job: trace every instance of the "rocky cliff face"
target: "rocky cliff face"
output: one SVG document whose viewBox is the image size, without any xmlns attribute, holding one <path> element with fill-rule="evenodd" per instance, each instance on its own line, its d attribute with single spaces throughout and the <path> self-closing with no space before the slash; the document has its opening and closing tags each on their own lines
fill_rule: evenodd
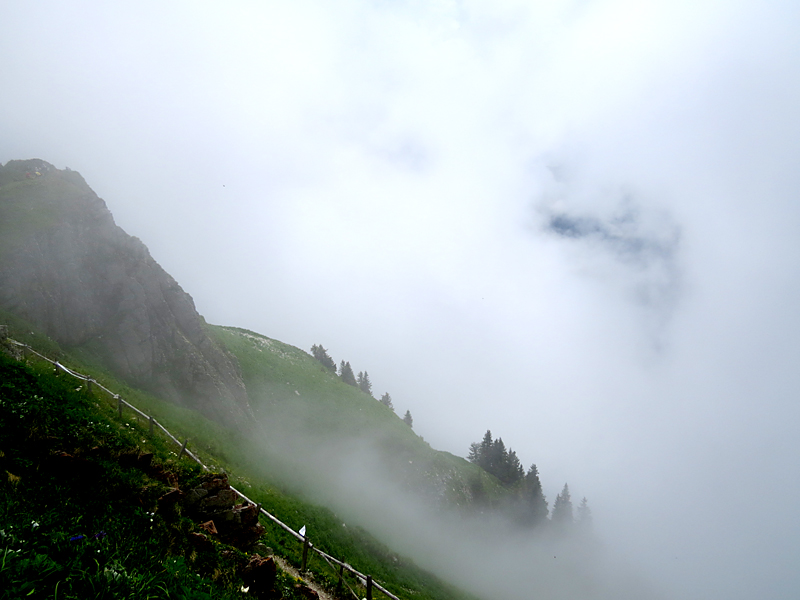
<svg viewBox="0 0 800 600">
<path fill-rule="evenodd" d="M 76 172 L 58 170 L 41 160 L 11 161 L 0 168 L 0 307 L 30 321 L 66 348 L 81 348 L 100 358 L 106 366 L 129 383 L 175 402 L 196 409 L 227 425 L 241 425 L 252 414 L 236 360 L 209 338 L 191 297 L 153 260 L 144 244 L 118 227 L 105 204 Z"/>
</svg>

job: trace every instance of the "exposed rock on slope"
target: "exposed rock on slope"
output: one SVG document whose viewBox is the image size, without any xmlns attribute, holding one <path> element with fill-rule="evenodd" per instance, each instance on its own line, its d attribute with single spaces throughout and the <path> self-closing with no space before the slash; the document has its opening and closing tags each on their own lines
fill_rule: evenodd
<svg viewBox="0 0 800 600">
<path fill-rule="evenodd" d="M 202 317 L 197 313 L 192 298 L 153 260 L 144 244 L 118 227 L 106 206 L 77 172 L 58 170 L 42 160 L 11 161 L 0 168 L 0 307 L 29 321 L 67 348 L 80 348 L 101 359 L 108 368 L 130 383 L 231 425 L 244 423 L 251 411 L 236 359 L 209 339 Z"/>
</svg>

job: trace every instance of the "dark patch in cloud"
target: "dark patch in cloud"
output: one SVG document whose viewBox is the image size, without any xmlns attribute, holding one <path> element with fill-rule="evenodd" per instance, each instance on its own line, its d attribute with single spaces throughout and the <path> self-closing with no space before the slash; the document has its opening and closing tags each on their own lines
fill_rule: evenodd
<svg viewBox="0 0 800 600">
<path fill-rule="evenodd" d="M 579 211 L 552 206 L 544 206 L 539 209 L 544 231 L 561 240 L 585 247 L 594 257 L 605 256 L 623 267 L 627 285 L 633 292 L 634 299 L 638 304 L 661 311 L 666 316 L 677 302 L 680 285 L 679 253 L 681 238 L 681 229 L 668 213 L 647 209 L 628 194 L 618 201 L 616 208 L 604 214 L 587 210 Z M 563 198 L 556 204 L 564 206 Z"/>
<path fill-rule="evenodd" d="M 636 212 L 629 211 L 623 214 L 604 219 L 595 216 L 581 215 L 572 215 L 562 212 L 549 214 L 546 226 L 547 230 L 561 237 L 577 240 L 583 239 L 596 242 L 608 252 L 622 261 L 646 266 L 659 261 L 672 261 L 679 247 L 680 237 L 679 228 L 671 223 L 667 224 L 668 232 L 644 232 Z"/>
</svg>

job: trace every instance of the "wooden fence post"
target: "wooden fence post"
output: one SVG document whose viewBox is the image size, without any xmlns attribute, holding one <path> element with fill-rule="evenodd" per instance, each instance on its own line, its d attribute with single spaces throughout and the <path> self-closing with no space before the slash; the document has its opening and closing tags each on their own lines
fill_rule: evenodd
<svg viewBox="0 0 800 600">
<path fill-rule="evenodd" d="M 152 436 L 154 432 L 154 419 L 152 415 L 149 418 L 149 434 Z"/>
<path fill-rule="evenodd" d="M 91 395 L 93 390 L 92 389 L 93 380 L 91 378 L 86 380 L 87 386 L 87 390 L 90 395 Z"/>
<path fill-rule="evenodd" d="M 180 459 L 183 455 L 185 453 L 188 442 L 188 437 L 183 444 L 180 452 L 178 456 L 178 460 L 180 460 Z"/>
<path fill-rule="evenodd" d="M 115 395 L 116 398 L 118 402 L 118 412 L 119 418 L 122 418 L 123 402 L 122 398 L 118 395 Z"/>
<path fill-rule="evenodd" d="M 305 572 L 307 568 L 307 564 L 308 552 L 310 545 L 308 538 L 304 536 L 301 567 L 300 571 Z"/>
<path fill-rule="evenodd" d="M 372 577 L 371 575 L 367 575 L 366 582 L 366 600 L 372 600 L 372 590 L 373 584 Z"/>
<path fill-rule="evenodd" d="M 337 586 L 337 591 L 340 592 L 343 590 L 344 586 L 343 575 L 344 569 L 344 565 L 340 563 L 339 568 Z"/>
</svg>

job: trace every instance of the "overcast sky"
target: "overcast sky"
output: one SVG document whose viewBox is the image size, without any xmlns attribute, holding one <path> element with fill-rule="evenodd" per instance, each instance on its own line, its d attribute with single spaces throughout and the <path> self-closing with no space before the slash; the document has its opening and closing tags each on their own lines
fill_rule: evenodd
<svg viewBox="0 0 800 600">
<path fill-rule="evenodd" d="M 211 323 L 245 327 L 308 350 L 316 342 L 370 375 L 377 395 L 389 390 L 398 412 L 412 411 L 415 430 L 434 446 L 461 455 L 490 428 L 528 464 L 537 463 L 550 503 L 567 480 L 576 500 L 587 495 L 601 537 L 676 599 L 796 598 L 800 585 L 800 437 L 800 34 L 800 4 L 794 1 L 456 0 L 295 0 L 288 2 L 4 2 L 0 7 L 0 161 L 35 157 L 80 171 L 127 232 L 142 239 Z"/>
</svg>

